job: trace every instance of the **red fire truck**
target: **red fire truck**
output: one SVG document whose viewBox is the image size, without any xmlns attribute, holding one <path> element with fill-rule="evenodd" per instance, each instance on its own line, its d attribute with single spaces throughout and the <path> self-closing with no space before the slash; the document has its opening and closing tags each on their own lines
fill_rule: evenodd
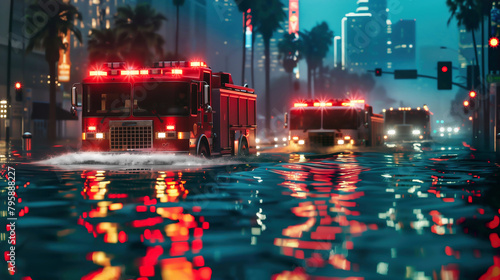
<svg viewBox="0 0 500 280">
<path fill-rule="evenodd" d="M 222 72 L 214 73 L 204 62 L 162 61 L 149 68 L 135 68 L 123 63 L 107 63 L 101 68 L 92 70 L 82 83 L 74 85 L 72 93 L 72 109 L 74 113 L 77 107 L 82 107 L 82 151 L 91 151 L 120 152 L 127 151 L 162 151 L 206 156 L 217 155 L 248 155 L 256 152 L 255 140 L 256 130 L 256 95 L 253 89 L 235 85 L 230 74 Z"/>
<path fill-rule="evenodd" d="M 285 116 L 285 121 L 289 126 L 289 136 L 291 145 L 299 145 L 327 147 L 338 145 L 354 145 L 377 146 L 383 143 L 383 116 L 378 114 L 373 114 L 372 107 L 367 105 L 364 100 L 333 99 L 324 101 L 316 100 L 305 100 L 296 102 L 290 110 L 288 119 L 288 112 Z"/>
</svg>

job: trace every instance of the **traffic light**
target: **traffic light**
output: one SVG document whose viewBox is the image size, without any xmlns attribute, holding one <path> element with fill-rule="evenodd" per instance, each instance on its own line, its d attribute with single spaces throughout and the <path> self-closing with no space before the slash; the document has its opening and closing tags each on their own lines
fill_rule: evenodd
<svg viewBox="0 0 500 280">
<path fill-rule="evenodd" d="M 452 89 L 452 65 L 451 61 L 441 61 L 437 63 L 437 68 L 438 74 L 437 72 L 438 84 L 438 90 L 447 90 Z"/>
<path fill-rule="evenodd" d="M 381 76 L 382 74 L 382 69 L 380 68 L 376 68 L 375 71 L 375 76 Z"/>
<path fill-rule="evenodd" d="M 464 114 L 468 114 L 469 112 L 469 101 L 465 100 L 463 103 Z"/>
<path fill-rule="evenodd" d="M 494 36 L 493 36 L 489 38 L 488 58 L 489 64 L 488 62 L 490 72 L 495 72 L 500 71 L 500 64 L 499 59 L 500 61 L 500 55 L 499 38 Z"/>
<path fill-rule="evenodd" d="M 21 102 L 23 99 L 23 87 L 21 83 L 20 82 L 16 82 L 15 85 L 15 100 L 19 102 Z"/>
<path fill-rule="evenodd" d="M 472 111 L 475 107 L 475 102 L 477 94 L 474 90 L 471 90 L 469 93 L 469 107 Z"/>
</svg>

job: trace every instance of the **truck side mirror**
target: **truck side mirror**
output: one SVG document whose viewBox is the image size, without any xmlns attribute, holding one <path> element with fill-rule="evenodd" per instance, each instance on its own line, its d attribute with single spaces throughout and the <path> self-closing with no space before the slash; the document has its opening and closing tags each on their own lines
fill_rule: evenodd
<svg viewBox="0 0 500 280">
<path fill-rule="evenodd" d="M 284 115 L 284 128 L 288 128 L 288 114 L 287 111 Z"/>
<path fill-rule="evenodd" d="M 204 103 L 209 104 L 209 92 L 210 86 L 206 84 L 205 83 L 203 90 L 204 88 Z"/>
<path fill-rule="evenodd" d="M 210 106 L 209 93 L 210 86 L 206 84 L 205 83 L 203 90 L 204 88 L 204 107 L 205 113 L 211 113 L 212 111 L 212 107 Z"/>
<path fill-rule="evenodd" d="M 73 85 L 72 90 L 71 99 L 71 103 L 73 107 L 81 107 L 81 103 L 78 102 L 80 98 L 79 97 L 81 96 L 79 96 L 82 91 L 82 85 L 78 83 Z"/>
</svg>

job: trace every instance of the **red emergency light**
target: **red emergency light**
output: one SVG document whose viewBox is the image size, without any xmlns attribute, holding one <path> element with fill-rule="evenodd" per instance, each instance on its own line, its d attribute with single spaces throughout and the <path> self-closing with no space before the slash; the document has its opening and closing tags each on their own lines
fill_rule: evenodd
<svg viewBox="0 0 500 280">
<path fill-rule="evenodd" d="M 175 125 L 167 125 L 166 129 L 169 131 L 171 131 L 175 130 Z"/>
<path fill-rule="evenodd" d="M 207 67 L 207 66 L 205 62 L 197 61 L 192 61 L 194 62 L 190 62 L 190 66 L 193 67 Z"/>
<path fill-rule="evenodd" d="M 16 82 L 15 84 L 15 88 L 18 89 L 20 89 L 22 86 L 20 82 Z"/>
<path fill-rule="evenodd" d="M 139 75 L 140 71 L 138 70 L 123 70 L 119 72 L 121 73 L 119 74 L 128 76 L 135 75 Z"/>
<path fill-rule="evenodd" d="M 107 71 L 90 71 L 89 74 L 91 76 L 107 76 Z"/>
<path fill-rule="evenodd" d="M 306 107 L 309 105 L 306 103 L 294 103 L 294 107 Z"/>
<path fill-rule="evenodd" d="M 172 74 L 175 75 L 181 75 L 183 74 L 183 70 L 181 69 L 172 69 Z"/>
<path fill-rule="evenodd" d="M 333 103 L 331 102 L 316 102 L 312 105 L 315 107 L 322 107 L 329 106 L 333 106 Z"/>
</svg>

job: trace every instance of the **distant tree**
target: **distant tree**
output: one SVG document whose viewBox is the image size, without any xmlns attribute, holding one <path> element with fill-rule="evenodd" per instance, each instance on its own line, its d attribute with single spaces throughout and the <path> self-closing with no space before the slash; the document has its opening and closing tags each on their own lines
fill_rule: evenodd
<svg viewBox="0 0 500 280">
<path fill-rule="evenodd" d="M 177 58 L 175 59 L 178 59 L 178 55 L 179 35 L 179 10 L 180 6 L 183 6 L 185 2 L 185 0 L 173 0 L 173 3 L 176 7 L 176 42 L 175 55 Z"/>
<path fill-rule="evenodd" d="M 245 77 L 246 55 L 246 23 L 247 13 L 249 9 L 251 9 L 254 0 L 234 0 L 237 6 L 238 6 L 238 10 L 243 14 L 243 36 L 242 43 L 243 41 L 242 56 L 242 79 L 241 83 L 244 84 L 245 82 Z"/>
<path fill-rule="evenodd" d="M 374 89 L 376 83 L 374 78 L 372 74 L 366 73 L 363 74 L 351 73 L 346 70 L 343 70 L 339 67 L 331 69 L 326 69 L 329 84 L 334 86 L 330 86 L 330 90 L 336 98 L 344 98 L 353 97 L 358 98 L 362 96 L 366 98 L 370 92 Z"/>
<path fill-rule="evenodd" d="M 256 19 L 254 29 L 262 35 L 264 43 L 265 67 L 265 117 L 266 135 L 269 135 L 270 131 L 270 110 L 271 112 L 270 103 L 270 60 L 271 62 L 270 53 L 270 41 L 275 31 L 281 28 L 281 23 L 285 20 L 286 16 L 283 9 L 284 7 L 280 0 L 254 0 L 254 9 L 258 12 L 258 16 Z"/>
<path fill-rule="evenodd" d="M 28 52 L 32 52 L 35 47 L 41 47 L 45 53 L 45 58 L 49 66 L 49 81 L 50 85 L 49 96 L 49 106 L 48 139 L 51 144 L 55 143 L 56 139 L 56 78 L 57 74 L 56 69 L 56 64 L 59 60 L 60 56 L 60 50 L 66 50 L 68 46 L 63 43 L 64 36 L 69 32 L 73 34 L 81 43 L 82 39 L 80 31 L 75 25 L 77 20 L 82 20 L 81 14 L 74 5 L 57 0 L 57 12 L 46 13 L 46 7 L 41 5 L 38 0 L 28 6 L 26 17 L 26 21 L 32 23 L 38 23 L 34 29 L 26 30 L 30 38 L 26 50 Z M 45 21 L 39 21 L 42 17 Z"/>
<path fill-rule="evenodd" d="M 300 51 L 305 58 L 308 67 L 307 71 L 308 89 L 308 93 L 309 99 L 312 95 L 312 89 L 311 82 L 313 75 L 313 71 L 319 67 L 321 67 L 323 59 L 325 58 L 328 52 L 329 48 L 333 43 L 333 38 L 334 36 L 333 31 L 331 31 L 326 22 L 321 22 L 323 23 L 318 24 L 309 31 L 299 32 L 299 47 Z"/>
<path fill-rule="evenodd" d="M 299 42 L 297 37 L 295 33 L 289 34 L 290 33 L 285 33 L 282 40 L 278 44 L 279 58 L 286 73 L 288 73 L 289 77 L 290 91 L 292 87 L 292 77 L 293 71 L 301 57 L 299 51 Z"/>
<path fill-rule="evenodd" d="M 155 55 L 158 57 L 163 57 L 163 46 L 165 42 L 163 38 L 158 32 L 161 27 L 162 21 L 166 21 L 165 17 L 146 3 L 136 5 L 135 9 L 129 5 L 118 7 L 114 22 L 117 32 L 118 40 L 125 43 L 121 53 L 126 60 L 141 65 L 145 65 L 151 63 Z"/>
<path fill-rule="evenodd" d="M 102 62 L 111 61 L 123 61 L 123 57 L 121 55 L 121 47 L 125 44 L 119 41 L 120 38 L 117 33 L 116 29 L 92 29 L 88 43 L 87 50 L 88 48 L 89 61 L 91 65 L 94 65 Z"/>
</svg>

